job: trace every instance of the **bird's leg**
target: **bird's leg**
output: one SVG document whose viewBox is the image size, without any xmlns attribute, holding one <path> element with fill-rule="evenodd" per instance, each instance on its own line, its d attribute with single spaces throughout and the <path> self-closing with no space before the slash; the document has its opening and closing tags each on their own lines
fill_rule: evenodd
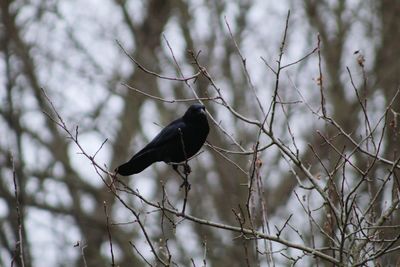
<svg viewBox="0 0 400 267">
<path fill-rule="evenodd" d="M 188 191 L 190 190 L 191 186 L 189 182 L 188 181 L 188 176 L 191 172 L 191 167 L 190 169 L 189 163 L 188 165 L 186 161 L 183 165 L 184 170 L 183 171 L 185 176 L 184 177 L 184 181 L 181 186 L 181 187 L 185 186 L 185 190 Z"/>
<path fill-rule="evenodd" d="M 182 130 L 179 127 L 178 130 L 180 136 L 182 148 L 182 151 L 184 156 L 185 162 L 183 163 L 184 169 L 184 177 L 183 175 L 179 175 L 183 178 L 184 181 L 180 187 L 186 186 L 185 187 L 186 192 L 190 190 L 190 185 L 188 181 L 188 176 L 191 172 L 191 169 L 187 162 L 188 162 L 188 160 L 185 147 Z M 176 168 L 178 168 L 177 166 Z"/>
<path fill-rule="evenodd" d="M 189 165 L 185 164 L 184 167 L 184 175 L 178 170 L 179 164 L 172 164 L 174 171 L 178 173 L 178 175 L 182 178 L 183 182 L 180 186 L 181 189 L 184 185 L 187 191 L 189 191 L 191 186 L 189 182 L 188 181 L 188 175 L 190 172 L 190 167 Z M 187 165 L 187 167 L 185 166 Z M 188 171 L 189 169 L 189 173 Z"/>
<path fill-rule="evenodd" d="M 189 175 L 191 172 L 191 167 L 190 166 L 186 161 L 183 165 L 184 169 L 184 173 L 185 175 Z"/>
<path fill-rule="evenodd" d="M 174 171 L 183 179 L 184 179 L 184 177 L 181 173 L 178 168 L 180 166 L 177 164 L 173 164 L 172 166 Z"/>
<path fill-rule="evenodd" d="M 191 187 L 190 183 L 188 181 L 188 175 L 190 172 L 190 168 L 188 164 L 186 163 L 185 162 L 184 169 L 184 175 L 180 172 L 178 168 L 179 166 L 178 164 L 174 164 L 172 165 L 175 172 L 177 172 L 179 176 L 183 179 L 183 183 L 180 186 L 180 188 L 184 187 L 185 189 L 185 193 L 182 211 L 182 215 L 183 214 L 185 213 L 188 196 L 188 193 Z"/>
<path fill-rule="evenodd" d="M 180 185 L 181 189 L 184 185 L 186 191 L 189 191 L 191 188 L 191 184 L 189 183 L 187 178 L 184 178 L 184 180 L 182 184 Z"/>
<path fill-rule="evenodd" d="M 190 174 L 191 170 L 189 165 L 188 164 L 188 158 L 186 152 L 185 145 L 183 137 L 183 133 L 181 129 L 179 127 L 178 130 L 180 137 L 182 148 L 183 156 L 184 154 L 185 163 L 183 164 L 184 168 L 184 176 L 181 175 L 184 181 L 180 187 L 183 188 L 181 187 L 185 186 L 185 195 L 182 210 L 182 214 L 184 214 L 185 213 L 188 196 L 188 193 L 190 189 L 190 185 L 188 181 L 188 175 Z"/>
</svg>

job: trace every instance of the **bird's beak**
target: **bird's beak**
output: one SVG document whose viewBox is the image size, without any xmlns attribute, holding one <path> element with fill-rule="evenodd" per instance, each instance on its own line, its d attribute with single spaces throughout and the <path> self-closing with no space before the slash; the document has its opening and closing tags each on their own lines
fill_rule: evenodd
<svg viewBox="0 0 400 267">
<path fill-rule="evenodd" d="M 205 107 L 203 106 L 200 111 L 200 113 L 204 114 L 205 115 L 206 114 L 205 109 Z"/>
</svg>

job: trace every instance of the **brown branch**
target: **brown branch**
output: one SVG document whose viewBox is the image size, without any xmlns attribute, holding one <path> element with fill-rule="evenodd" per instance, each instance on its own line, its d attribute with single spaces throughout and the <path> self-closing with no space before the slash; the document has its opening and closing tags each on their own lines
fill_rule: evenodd
<svg viewBox="0 0 400 267">
<path fill-rule="evenodd" d="M 250 155 L 257 152 L 258 153 L 263 151 L 273 146 L 273 143 L 268 144 L 261 147 L 256 150 L 240 151 L 235 151 L 222 148 L 212 144 L 208 141 L 206 142 L 206 146 L 207 146 L 215 150 L 217 150 L 220 152 L 227 153 L 225 154 L 241 155 L 245 156 Z"/>
<path fill-rule="evenodd" d="M 196 98 L 176 99 L 167 99 L 149 94 L 145 92 L 144 91 L 128 85 L 124 83 L 121 84 L 130 90 L 139 93 L 148 97 L 155 100 L 168 103 L 190 102 L 194 101 L 198 102 L 199 101 L 215 101 L 221 98 L 219 97 L 212 97 Z"/>
<path fill-rule="evenodd" d="M 22 226 L 22 217 L 20 209 L 20 205 L 18 189 L 17 181 L 16 176 L 15 165 L 14 160 L 12 154 L 11 156 L 12 172 L 13 176 L 14 194 L 15 195 L 16 207 L 15 207 L 17 214 L 18 235 L 18 238 L 16 242 L 16 249 L 18 246 L 18 252 L 22 267 L 25 267 L 24 254 L 24 243 L 22 231 L 23 231 Z M 12 258 L 11 266 L 13 266 L 14 260 L 16 256 L 16 255 Z"/>
<path fill-rule="evenodd" d="M 293 62 L 282 66 L 281 69 L 282 70 L 286 68 L 297 64 L 303 61 L 313 54 L 318 50 L 319 50 L 319 47 L 318 46 L 311 51 L 299 59 Z"/>
<path fill-rule="evenodd" d="M 115 265 L 114 257 L 113 246 L 111 232 L 110 230 L 109 217 L 107 210 L 107 205 L 106 201 L 103 201 L 104 211 L 106 218 L 106 224 L 108 236 L 110 248 L 111 258 L 111 266 L 114 267 Z"/>
<path fill-rule="evenodd" d="M 275 111 L 277 102 L 277 98 L 279 86 L 280 77 L 280 73 L 282 69 L 281 67 L 281 63 L 284 52 L 284 48 L 286 43 L 286 39 L 289 25 L 290 11 L 289 9 L 287 15 L 286 20 L 285 27 L 279 52 L 279 54 L 277 62 L 277 66 L 275 82 L 275 86 L 273 95 L 272 104 L 269 109 L 267 115 L 271 112 L 271 116 L 269 124 L 269 132 L 272 133 L 273 131 L 273 127 L 275 115 Z"/>
<path fill-rule="evenodd" d="M 324 88 L 323 83 L 323 79 L 322 68 L 321 49 L 321 40 L 320 35 L 319 33 L 317 37 L 318 41 L 317 45 L 318 53 L 318 64 L 319 76 L 317 81 L 320 89 L 320 97 L 322 113 L 323 117 L 325 117 L 327 116 L 325 104 Z"/>
<path fill-rule="evenodd" d="M 162 206 L 158 203 L 151 202 L 138 193 L 137 191 L 133 190 L 122 181 L 121 180 L 117 180 L 124 188 L 118 188 L 118 191 L 122 191 L 133 195 L 137 197 L 142 201 L 148 205 L 157 208 L 161 211 L 167 212 L 173 214 L 178 217 L 180 217 L 199 224 L 205 225 L 216 228 L 255 236 L 259 239 L 265 239 L 280 243 L 289 247 L 304 251 L 312 254 L 333 263 L 339 264 L 338 260 L 324 253 L 320 252 L 320 249 L 315 249 L 273 236 L 256 231 L 254 229 L 242 228 L 226 224 L 219 223 L 204 219 L 199 218 L 188 214 L 183 214 L 179 211 Z M 123 201 L 121 197 L 117 193 L 115 196 Z M 104 170 L 105 174 L 109 171 Z"/>
<path fill-rule="evenodd" d="M 190 80 L 196 79 L 200 74 L 200 72 L 185 78 L 181 78 L 165 76 L 149 70 L 145 68 L 142 64 L 132 57 L 124 48 L 121 43 L 117 40 L 116 41 L 118 45 L 125 54 L 135 63 L 137 67 L 146 73 L 150 75 L 152 75 L 161 79 L 175 81 L 186 82 Z"/>
</svg>

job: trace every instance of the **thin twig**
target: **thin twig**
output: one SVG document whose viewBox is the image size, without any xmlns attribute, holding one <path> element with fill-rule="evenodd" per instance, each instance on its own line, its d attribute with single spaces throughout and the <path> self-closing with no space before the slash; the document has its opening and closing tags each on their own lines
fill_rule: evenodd
<svg viewBox="0 0 400 267">
<path fill-rule="evenodd" d="M 84 249 L 85 250 L 87 246 L 85 243 L 85 245 L 81 245 L 80 243 L 81 252 L 82 260 L 83 258 L 84 267 L 88 267 L 86 259 L 85 253 Z"/>
<path fill-rule="evenodd" d="M 299 63 L 307 58 L 316 52 L 319 48 L 317 47 L 315 48 L 311 51 L 301 58 L 291 63 L 285 65 L 280 68 L 283 69 L 284 69 L 293 65 L 295 65 Z"/>
<path fill-rule="evenodd" d="M 324 79 L 322 75 L 322 68 L 321 49 L 321 41 L 319 33 L 317 37 L 318 43 L 317 41 L 318 55 L 318 67 L 319 73 L 318 82 L 317 80 L 320 90 L 320 97 L 322 113 L 323 117 L 326 117 L 327 115 L 325 105 L 324 89 L 323 84 L 323 79 Z"/>
<path fill-rule="evenodd" d="M 16 242 L 16 247 L 18 247 L 18 252 L 21 264 L 22 267 L 25 267 L 24 254 L 24 242 L 22 232 L 23 231 L 22 226 L 22 218 L 21 214 L 19 196 L 18 189 L 18 185 L 16 176 L 15 165 L 14 160 L 12 154 L 11 155 L 12 173 L 13 175 L 14 193 L 16 204 L 17 219 L 18 233 L 18 238 Z M 11 263 L 11 266 L 13 266 L 15 255 Z"/>
<path fill-rule="evenodd" d="M 225 24 L 226 24 L 231 38 L 239 55 L 241 59 L 244 71 L 248 82 L 260 109 L 265 117 L 265 112 L 260 100 L 257 94 L 256 89 L 252 81 L 247 68 L 247 62 L 246 58 L 244 58 L 237 43 L 235 38 L 234 37 L 229 24 L 227 20 L 226 16 L 224 16 Z"/>
<path fill-rule="evenodd" d="M 280 77 L 280 73 L 282 69 L 281 66 L 282 59 L 284 52 L 284 48 L 286 43 L 286 39 L 289 25 L 290 11 L 289 9 L 288 11 L 285 26 L 284 32 L 280 48 L 280 50 L 277 62 L 277 69 L 275 73 L 276 75 L 275 81 L 275 85 L 272 102 L 272 105 L 271 105 L 267 115 L 268 115 L 271 110 L 271 116 L 269 126 L 269 132 L 272 133 L 275 115 L 275 111 L 277 102 L 277 98 L 279 86 Z"/>
<path fill-rule="evenodd" d="M 196 98 L 176 99 L 167 99 L 149 94 L 141 90 L 129 85 L 128 85 L 124 83 L 121 84 L 130 90 L 139 93 L 148 97 L 155 100 L 168 103 L 190 102 L 192 102 L 197 101 L 195 102 L 202 101 L 215 101 L 221 98 L 219 96 L 213 97 Z"/>
<path fill-rule="evenodd" d="M 133 242 L 129 241 L 129 243 L 135 250 L 138 254 L 146 263 L 147 264 L 152 267 L 154 265 L 150 264 L 150 263 L 142 254 L 134 244 Z"/>
<path fill-rule="evenodd" d="M 109 221 L 109 216 L 107 210 L 107 205 L 106 201 L 103 202 L 105 217 L 106 215 L 106 224 L 108 235 L 109 243 L 110 247 L 111 259 L 111 266 L 114 267 L 115 265 L 114 255 L 113 248 L 112 238 L 111 233 Z"/>
<path fill-rule="evenodd" d="M 116 41 L 118 45 L 125 54 L 134 62 L 137 67 L 146 73 L 157 77 L 161 79 L 175 81 L 184 81 L 184 82 L 195 79 L 200 75 L 200 72 L 190 76 L 191 77 L 184 78 L 170 77 L 159 74 L 154 72 L 147 69 L 129 54 L 124 48 L 121 43 L 117 40 Z"/>
<path fill-rule="evenodd" d="M 190 189 L 190 185 L 188 181 L 188 176 L 190 173 L 190 168 L 188 164 L 188 158 L 186 152 L 185 145 L 183 137 L 183 133 L 181 129 L 179 127 L 178 130 L 180 136 L 180 140 L 185 161 L 184 166 L 184 182 L 183 184 L 185 188 L 184 202 L 183 203 L 182 211 L 183 215 L 185 213 L 188 196 L 188 192 Z M 176 169 L 177 171 L 179 170 L 177 169 Z"/>
<path fill-rule="evenodd" d="M 251 155 L 254 153 L 258 153 L 263 151 L 273 146 L 274 144 L 272 143 L 265 145 L 259 148 L 258 149 L 258 150 L 240 151 L 235 151 L 222 148 L 212 144 L 211 143 L 207 141 L 205 145 L 211 148 L 227 154 L 239 155 L 248 156 L 246 155 Z"/>
</svg>

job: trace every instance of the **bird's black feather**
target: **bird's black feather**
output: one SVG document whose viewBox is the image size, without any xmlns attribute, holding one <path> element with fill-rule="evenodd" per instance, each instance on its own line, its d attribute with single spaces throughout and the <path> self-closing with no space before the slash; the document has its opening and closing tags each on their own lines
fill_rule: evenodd
<svg viewBox="0 0 400 267">
<path fill-rule="evenodd" d="M 180 163 L 190 158 L 196 154 L 204 143 L 209 132 L 209 127 L 204 106 L 199 104 L 194 104 L 189 107 L 184 116 L 173 121 L 160 132 L 153 140 L 137 153 L 126 163 L 116 168 L 116 172 L 122 175 L 126 176 L 139 173 L 149 166 L 154 162 L 163 161 L 167 163 Z"/>
</svg>

